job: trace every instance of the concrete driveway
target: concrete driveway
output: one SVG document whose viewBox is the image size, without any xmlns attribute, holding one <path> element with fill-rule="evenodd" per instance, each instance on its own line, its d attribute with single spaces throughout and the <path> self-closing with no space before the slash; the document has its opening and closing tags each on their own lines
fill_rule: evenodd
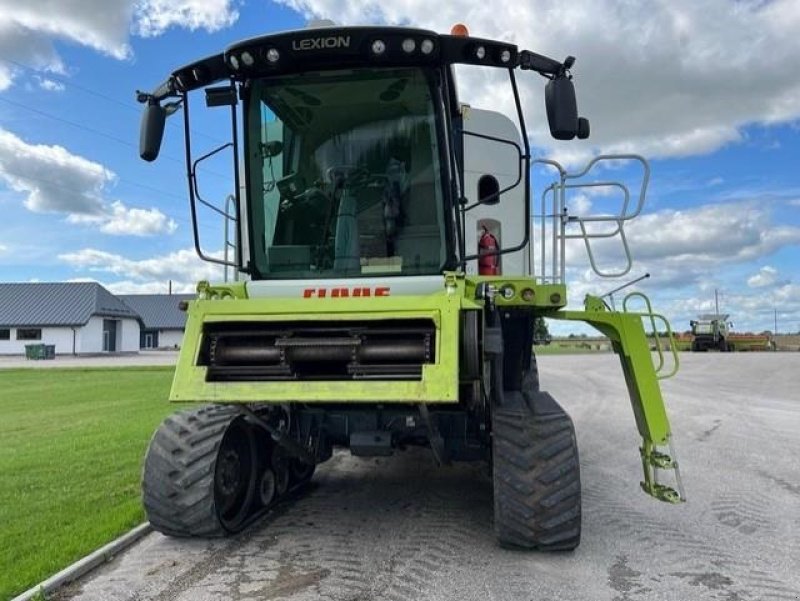
<svg viewBox="0 0 800 601">
<path fill-rule="evenodd" d="M 74 355 L 57 355 L 51 360 L 28 360 L 23 356 L 0 356 L 0 369 L 21 368 L 109 367 L 175 365 L 178 357 L 178 351 L 169 350 L 159 351 L 154 350 L 127 354 Z"/>
<path fill-rule="evenodd" d="M 495 545 L 492 530 L 491 486 L 485 467 L 472 465 L 437 468 L 427 452 L 416 452 L 385 459 L 358 459 L 342 452 L 320 469 L 308 491 L 291 505 L 280 507 L 242 535 L 227 540 L 187 542 L 152 533 L 120 557 L 61 594 L 62 599 L 110 601 L 315 600 L 577 600 L 596 601 L 675 600 L 799 600 L 800 589 L 800 354 L 686 354 L 681 374 L 664 385 L 689 502 L 680 506 L 663 505 L 639 492 L 639 444 L 619 364 L 613 355 L 555 356 L 541 358 L 542 383 L 574 416 L 580 445 L 584 501 L 583 540 L 577 552 L 552 555 L 502 550 Z"/>
</svg>

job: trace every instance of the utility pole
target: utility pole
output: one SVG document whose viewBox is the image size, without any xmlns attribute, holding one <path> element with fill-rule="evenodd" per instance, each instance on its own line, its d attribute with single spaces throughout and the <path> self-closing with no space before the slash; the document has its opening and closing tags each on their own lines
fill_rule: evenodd
<svg viewBox="0 0 800 601">
<path fill-rule="evenodd" d="M 777 327 L 777 309 L 774 309 L 774 328 L 773 333 L 774 331 L 774 336 L 777 336 L 778 332 Z"/>
<path fill-rule="evenodd" d="M 718 291 L 715 287 L 715 315 L 718 320 L 719 318 L 719 304 L 718 295 Z"/>
</svg>

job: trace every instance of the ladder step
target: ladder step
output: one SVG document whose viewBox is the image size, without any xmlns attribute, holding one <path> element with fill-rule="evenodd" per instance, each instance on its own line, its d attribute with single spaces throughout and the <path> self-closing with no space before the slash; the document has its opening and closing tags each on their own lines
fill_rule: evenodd
<svg viewBox="0 0 800 601">
<path fill-rule="evenodd" d="M 658 500 L 672 504 L 678 504 L 684 501 L 680 494 L 677 490 L 667 485 L 655 483 L 648 487 L 645 482 L 639 482 L 644 492 Z"/>
<path fill-rule="evenodd" d="M 639 450 L 643 461 L 644 475 L 645 480 L 639 483 L 645 493 L 661 501 L 673 504 L 677 504 L 685 501 L 679 466 L 675 456 L 674 447 L 670 438 L 669 443 L 669 454 L 659 450 L 651 443 L 645 442 Z M 675 488 L 660 482 L 658 477 L 660 472 L 670 471 L 674 474 Z"/>
</svg>

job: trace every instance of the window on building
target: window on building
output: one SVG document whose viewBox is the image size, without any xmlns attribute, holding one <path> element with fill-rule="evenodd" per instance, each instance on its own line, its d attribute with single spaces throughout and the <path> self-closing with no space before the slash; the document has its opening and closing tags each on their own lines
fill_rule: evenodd
<svg viewBox="0 0 800 601">
<path fill-rule="evenodd" d="M 17 328 L 17 340 L 41 340 L 41 329 L 26 328 Z"/>
<path fill-rule="evenodd" d="M 0 329 L 0 340 L 9 340 L 10 338 L 10 329 L 6 328 L 4 329 Z"/>
</svg>

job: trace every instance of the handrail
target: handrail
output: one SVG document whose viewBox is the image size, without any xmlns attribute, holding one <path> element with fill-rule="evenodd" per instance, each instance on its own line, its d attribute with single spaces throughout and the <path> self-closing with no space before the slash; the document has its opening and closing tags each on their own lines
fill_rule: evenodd
<svg viewBox="0 0 800 601">
<path fill-rule="evenodd" d="M 229 280 L 228 271 L 232 264 L 229 259 L 229 249 L 233 249 L 235 253 L 238 248 L 238 240 L 234 242 L 230 242 L 230 225 L 232 221 L 236 225 L 237 219 L 231 215 L 236 213 L 236 198 L 233 194 L 229 194 L 226 198 L 225 202 L 224 225 L 224 257 L 225 263 L 223 276 L 226 283 Z M 238 282 L 238 269 L 234 267 L 233 274 L 233 280 Z M 234 237 L 238 238 L 235 230 Z M 231 207 L 233 210 L 231 213 Z"/>
<path fill-rule="evenodd" d="M 679 366 L 679 357 L 676 345 L 669 321 L 662 315 L 653 312 L 650 299 L 642 292 L 634 291 L 625 296 L 622 304 L 623 312 L 634 314 L 638 314 L 643 318 L 649 319 L 655 341 L 656 352 L 659 358 L 658 365 L 655 369 L 658 379 L 666 379 L 672 377 L 678 372 Z M 666 331 L 669 347 L 672 354 L 672 369 L 667 373 L 662 374 L 665 363 L 661 341 L 656 323 L 658 321 L 663 322 Z M 628 306 L 628 301 L 634 298 L 638 298 L 642 299 L 645 305 L 646 312 L 640 313 L 629 311 Z"/>
<path fill-rule="evenodd" d="M 591 269 L 602 278 L 622 277 L 631 271 L 633 262 L 630 246 L 624 229 L 625 223 L 640 215 L 644 205 L 650 177 L 650 166 L 642 156 L 635 154 L 615 155 L 600 155 L 594 158 L 578 171 L 569 172 L 557 162 L 549 159 L 536 159 L 532 163 L 552 167 L 558 171 L 557 180 L 542 189 L 539 213 L 532 213 L 531 220 L 533 228 L 539 225 L 538 269 L 533 273 L 541 283 L 561 283 L 565 282 L 566 260 L 566 240 L 583 239 Z M 589 188 L 616 188 L 622 193 L 622 201 L 619 213 L 584 216 L 570 215 L 567 205 L 567 191 Z M 576 181 L 585 176 L 599 163 L 606 161 L 635 161 L 641 165 L 642 175 L 637 198 L 633 200 L 629 187 L 622 182 L 605 180 L 581 183 Z M 599 265 L 591 240 L 613 238 L 619 236 L 625 263 L 621 269 L 605 269 Z M 593 232 L 586 224 L 610 222 L 614 226 L 608 231 Z M 576 225 L 579 231 L 567 230 L 571 225 Z M 548 204 L 552 204 L 552 209 L 548 211 Z M 551 256 L 547 256 L 549 245 Z"/>
</svg>

